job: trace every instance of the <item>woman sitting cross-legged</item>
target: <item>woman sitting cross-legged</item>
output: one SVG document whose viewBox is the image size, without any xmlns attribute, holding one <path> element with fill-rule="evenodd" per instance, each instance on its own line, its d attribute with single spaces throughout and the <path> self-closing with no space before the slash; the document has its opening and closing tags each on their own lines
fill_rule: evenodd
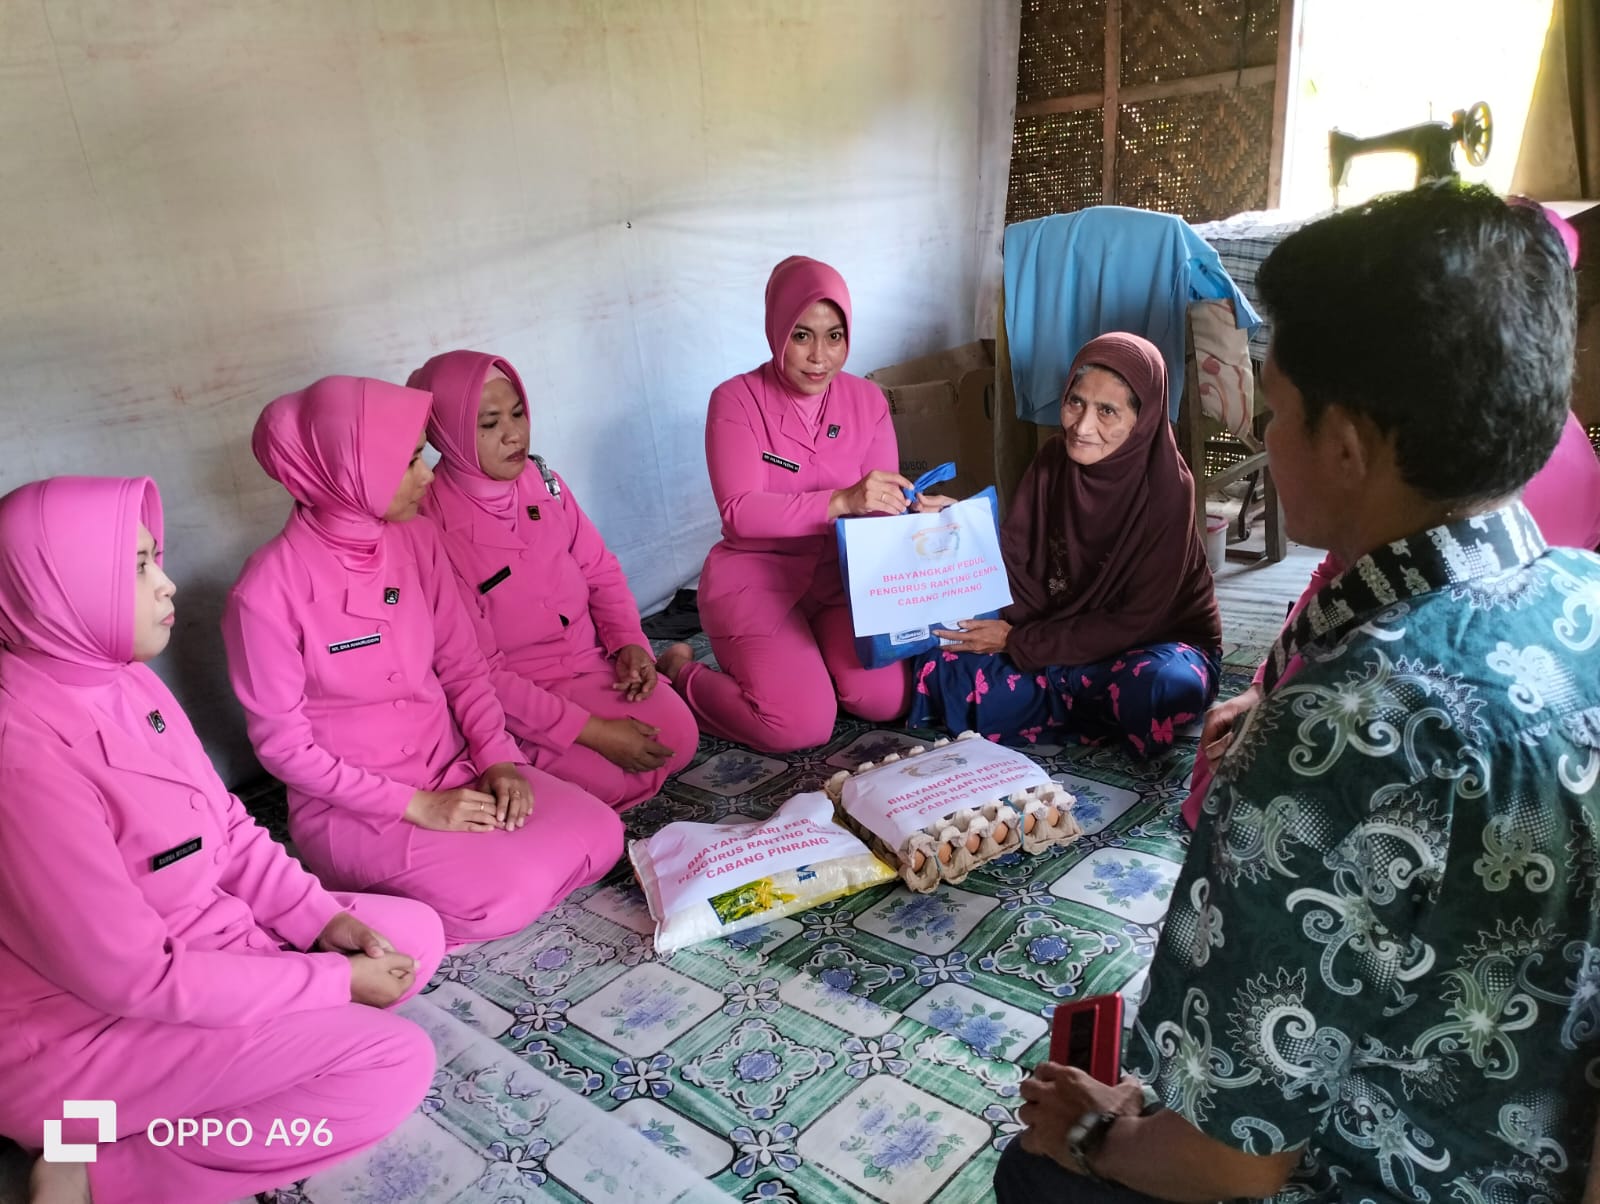
<svg viewBox="0 0 1600 1204">
<path fill-rule="evenodd" d="M 940 634 L 949 642 L 916 662 L 910 726 L 976 731 L 1006 744 L 1123 741 L 1139 759 L 1151 757 L 1171 745 L 1176 730 L 1202 715 L 1217 690 L 1221 635 L 1212 577 L 1194 521 L 1192 476 L 1179 457 L 1166 415 L 1167 377 L 1161 354 L 1144 338 L 1115 332 L 1088 342 L 1073 362 L 1061 406 L 1062 434 L 1043 446 L 1021 482 L 1000 536 L 1014 603 L 996 620 L 967 620 Z"/>
<path fill-rule="evenodd" d="M 306 862 L 332 888 L 373 890 L 420 899 L 436 908 L 450 946 L 515 934 L 573 890 L 605 875 L 621 853 L 622 825 L 611 808 L 580 788 L 530 767 L 506 727 L 477 634 L 434 524 L 416 514 L 433 475 L 421 457 L 429 394 L 370 379 L 331 376 L 270 403 L 257 422 L 252 447 L 262 466 L 297 502 L 282 532 L 249 557 L 223 616 L 230 675 L 259 761 L 288 786 L 291 832 Z"/>
<path fill-rule="evenodd" d="M 165 648 L 174 626 L 176 588 L 162 570 L 162 503 L 150 479 L 62 478 L 25 484 L 0 502 L 0 968 L 0 1133 L 47 1156 L 35 1165 L 30 1198 L 37 1204 L 179 1201 L 215 1204 L 296 1181 L 376 1143 L 413 1111 L 431 1081 L 436 1056 L 424 1031 L 385 1009 L 424 985 L 443 955 L 441 921 L 421 902 L 377 895 L 331 895 L 255 822 L 218 778 L 178 701 L 146 664 Z M 70 1099 L 114 1104 L 114 1142 L 95 1146 L 91 1163 L 47 1160 L 53 1137 L 73 1145 L 96 1141 L 97 1125 L 69 1120 L 59 1134 L 46 1133 Z M 157 1121 L 178 1118 L 255 1134 L 252 1140 L 163 1140 Z M 306 1125 L 281 1140 L 271 1141 L 274 1123 Z"/>
<path fill-rule="evenodd" d="M 481 613 L 494 688 L 506 714 L 508 729 L 536 767 L 586 789 L 619 811 L 656 796 L 667 777 L 686 767 L 698 748 L 698 728 L 685 702 L 661 680 L 622 568 L 564 480 L 529 453 L 530 417 L 522 381 L 510 363 L 486 353 L 458 349 L 434 357 L 410 376 L 409 385 L 433 394 L 428 436 L 442 456 L 422 513 L 438 525 L 443 545 L 460 579 L 466 604 Z"/>
</svg>

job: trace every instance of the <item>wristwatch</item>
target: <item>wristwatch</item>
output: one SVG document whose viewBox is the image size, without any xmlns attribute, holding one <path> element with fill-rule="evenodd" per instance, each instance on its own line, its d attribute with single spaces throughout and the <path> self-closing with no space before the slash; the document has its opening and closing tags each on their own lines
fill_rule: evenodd
<svg viewBox="0 0 1600 1204">
<path fill-rule="evenodd" d="M 1085 1112 L 1067 1132 L 1067 1153 L 1079 1171 L 1091 1180 L 1103 1181 L 1093 1168 L 1090 1160 L 1099 1153 L 1112 1126 L 1118 1118 L 1117 1113 Z"/>
</svg>

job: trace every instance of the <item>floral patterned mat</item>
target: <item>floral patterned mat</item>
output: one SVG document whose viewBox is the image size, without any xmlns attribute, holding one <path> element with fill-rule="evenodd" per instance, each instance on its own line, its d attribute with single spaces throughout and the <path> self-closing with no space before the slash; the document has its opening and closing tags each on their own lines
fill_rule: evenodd
<svg viewBox="0 0 1600 1204">
<path fill-rule="evenodd" d="M 1196 743 L 1191 732 L 1165 758 L 1139 765 L 1114 749 L 1036 747 L 1028 750 L 1076 795 L 1083 838 L 1035 858 L 1015 853 L 927 896 L 887 885 L 739 935 L 656 958 L 649 914 L 625 864 L 520 935 L 454 954 L 407 1011 L 434 1034 L 441 1066 L 421 1112 L 373 1152 L 277 1196 L 281 1204 L 387 1201 L 458 1202 L 771 1201 L 969 1204 L 988 1197 L 996 1157 L 1017 1130 L 1018 1083 L 1048 1048 L 1049 1015 L 1058 1000 L 1119 990 L 1136 1002 L 1188 839 L 1178 816 Z M 674 820 L 733 821 L 760 816 L 836 771 L 916 742 L 911 735 L 844 720 L 826 747 L 779 759 L 705 737 L 697 761 L 657 798 L 627 814 L 632 837 Z M 1258 649 L 1228 656 L 1223 696 L 1246 685 Z"/>
</svg>

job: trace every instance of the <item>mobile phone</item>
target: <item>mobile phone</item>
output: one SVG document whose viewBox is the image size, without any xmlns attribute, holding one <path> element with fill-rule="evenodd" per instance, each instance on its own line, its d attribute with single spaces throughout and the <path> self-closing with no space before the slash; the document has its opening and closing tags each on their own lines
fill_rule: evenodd
<svg viewBox="0 0 1600 1204">
<path fill-rule="evenodd" d="M 1115 1085 L 1121 1078 L 1122 1000 L 1118 994 L 1105 994 L 1058 1006 L 1054 1012 L 1050 1051 L 1050 1061 L 1079 1068 L 1104 1084 Z"/>
</svg>

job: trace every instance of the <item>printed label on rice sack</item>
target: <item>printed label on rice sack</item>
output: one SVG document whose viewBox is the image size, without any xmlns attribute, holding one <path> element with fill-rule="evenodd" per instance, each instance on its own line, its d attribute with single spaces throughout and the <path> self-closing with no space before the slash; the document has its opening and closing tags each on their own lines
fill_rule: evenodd
<svg viewBox="0 0 1600 1204">
<path fill-rule="evenodd" d="M 965 739 L 851 776 L 843 784 L 841 802 L 844 812 L 895 850 L 901 848 L 909 837 L 935 820 L 963 808 L 975 808 L 1019 790 L 1046 785 L 1051 781 L 1045 769 L 1024 754 L 981 739 Z"/>
<path fill-rule="evenodd" d="M 681 821 L 666 825 L 645 842 L 658 884 L 663 914 L 670 915 L 696 903 L 709 903 L 724 922 L 764 911 L 785 900 L 774 897 L 772 884 L 764 881 L 775 874 L 838 858 L 866 855 L 866 846 L 835 823 L 833 805 L 824 793 L 816 792 L 798 795 L 778 809 L 768 820 L 758 824 L 720 825 Z"/>
</svg>

